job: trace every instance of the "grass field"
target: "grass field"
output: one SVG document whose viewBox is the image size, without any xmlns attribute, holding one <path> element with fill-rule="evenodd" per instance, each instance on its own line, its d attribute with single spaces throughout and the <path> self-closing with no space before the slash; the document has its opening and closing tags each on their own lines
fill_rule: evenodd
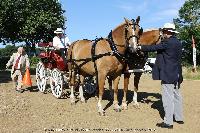
<svg viewBox="0 0 200 133">
<path fill-rule="evenodd" d="M 197 67 L 197 71 L 195 72 L 192 71 L 192 67 L 183 67 L 183 75 L 184 79 L 196 80 L 200 80 L 200 67 Z"/>
</svg>

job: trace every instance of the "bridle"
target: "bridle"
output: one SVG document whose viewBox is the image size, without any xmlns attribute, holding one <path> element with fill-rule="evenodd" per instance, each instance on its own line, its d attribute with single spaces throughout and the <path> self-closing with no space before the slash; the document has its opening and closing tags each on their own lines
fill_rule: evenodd
<svg viewBox="0 0 200 133">
<path fill-rule="evenodd" d="M 126 24 L 125 31 L 125 37 L 126 43 L 126 47 L 130 48 L 131 46 L 129 42 L 131 38 L 137 38 L 135 39 L 136 41 L 134 45 L 136 45 L 137 46 L 139 41 L 139 37 L 140 37 L 138 33 L 138 37 L 135 32 L 136 30 L 136 26 L 141 27 L 134 21 L 136 20 L 132 19 L 132 24 Z M 133 25 L 133 35 L 132 35 L 128 37 L 127 38 L 128 34 L 128 27 L 131 25 Z M 139 32 L 141 32 L 142 28 L 141 28 Z"/>
</svg>

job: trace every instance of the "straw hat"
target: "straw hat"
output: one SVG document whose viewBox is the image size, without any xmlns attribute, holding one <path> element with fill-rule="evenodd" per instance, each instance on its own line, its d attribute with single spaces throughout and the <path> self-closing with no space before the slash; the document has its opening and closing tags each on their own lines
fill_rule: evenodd
<svg viewBox="0 0 200 133">
<path fill-rule="evenodd" d="M 64 32 L 62 28 L 58 28 L 53 32 L 56 34 L 63 34 Z"/>
</svg>

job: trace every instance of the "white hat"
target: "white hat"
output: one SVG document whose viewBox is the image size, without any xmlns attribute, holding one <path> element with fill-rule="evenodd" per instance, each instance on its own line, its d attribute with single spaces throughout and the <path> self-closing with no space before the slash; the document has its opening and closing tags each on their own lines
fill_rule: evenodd
<svg viewBox="0 0 200 133">
<path fill-rule="evenodd" d="M 53 32 L 56 34 L 63 34 L 64 32 L 62 28 L 58 28 Z"/>
<path fill-rule="evenodd" d="M 163 27 L 163 30 L 167 30 L 167 31 L 175 33 L 179 33 L 180 32 L 176 31 L 175 26 L 173 23 L 165 23 Z"/>
</svg>

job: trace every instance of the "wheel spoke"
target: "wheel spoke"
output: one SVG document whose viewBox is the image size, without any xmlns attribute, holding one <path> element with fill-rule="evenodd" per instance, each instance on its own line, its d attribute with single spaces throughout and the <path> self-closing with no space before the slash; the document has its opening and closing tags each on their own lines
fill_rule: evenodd
<svg viewBox="0 0 200 133">
<path fill-rule="evenodd" d="M 37 64 L 36 71 L 36 80 L 38 88 L 41 92 L 44 92 L 46 89 L 46 81 L 45 74 L 46 72 L 44 71 L 46 71 L 44 66 L 42 62 L 40 62 Z"/>
<path fill-rule="evenodd" d="M 60 98 L 62 96 L 63 92 L 63 77 L 61 73 L 60 74 L 59 70 L 55 69 L 53 69 L 51 73 L 51 77 L 50 84 L 53 95 L 57 98 Z"/>
</svg>

